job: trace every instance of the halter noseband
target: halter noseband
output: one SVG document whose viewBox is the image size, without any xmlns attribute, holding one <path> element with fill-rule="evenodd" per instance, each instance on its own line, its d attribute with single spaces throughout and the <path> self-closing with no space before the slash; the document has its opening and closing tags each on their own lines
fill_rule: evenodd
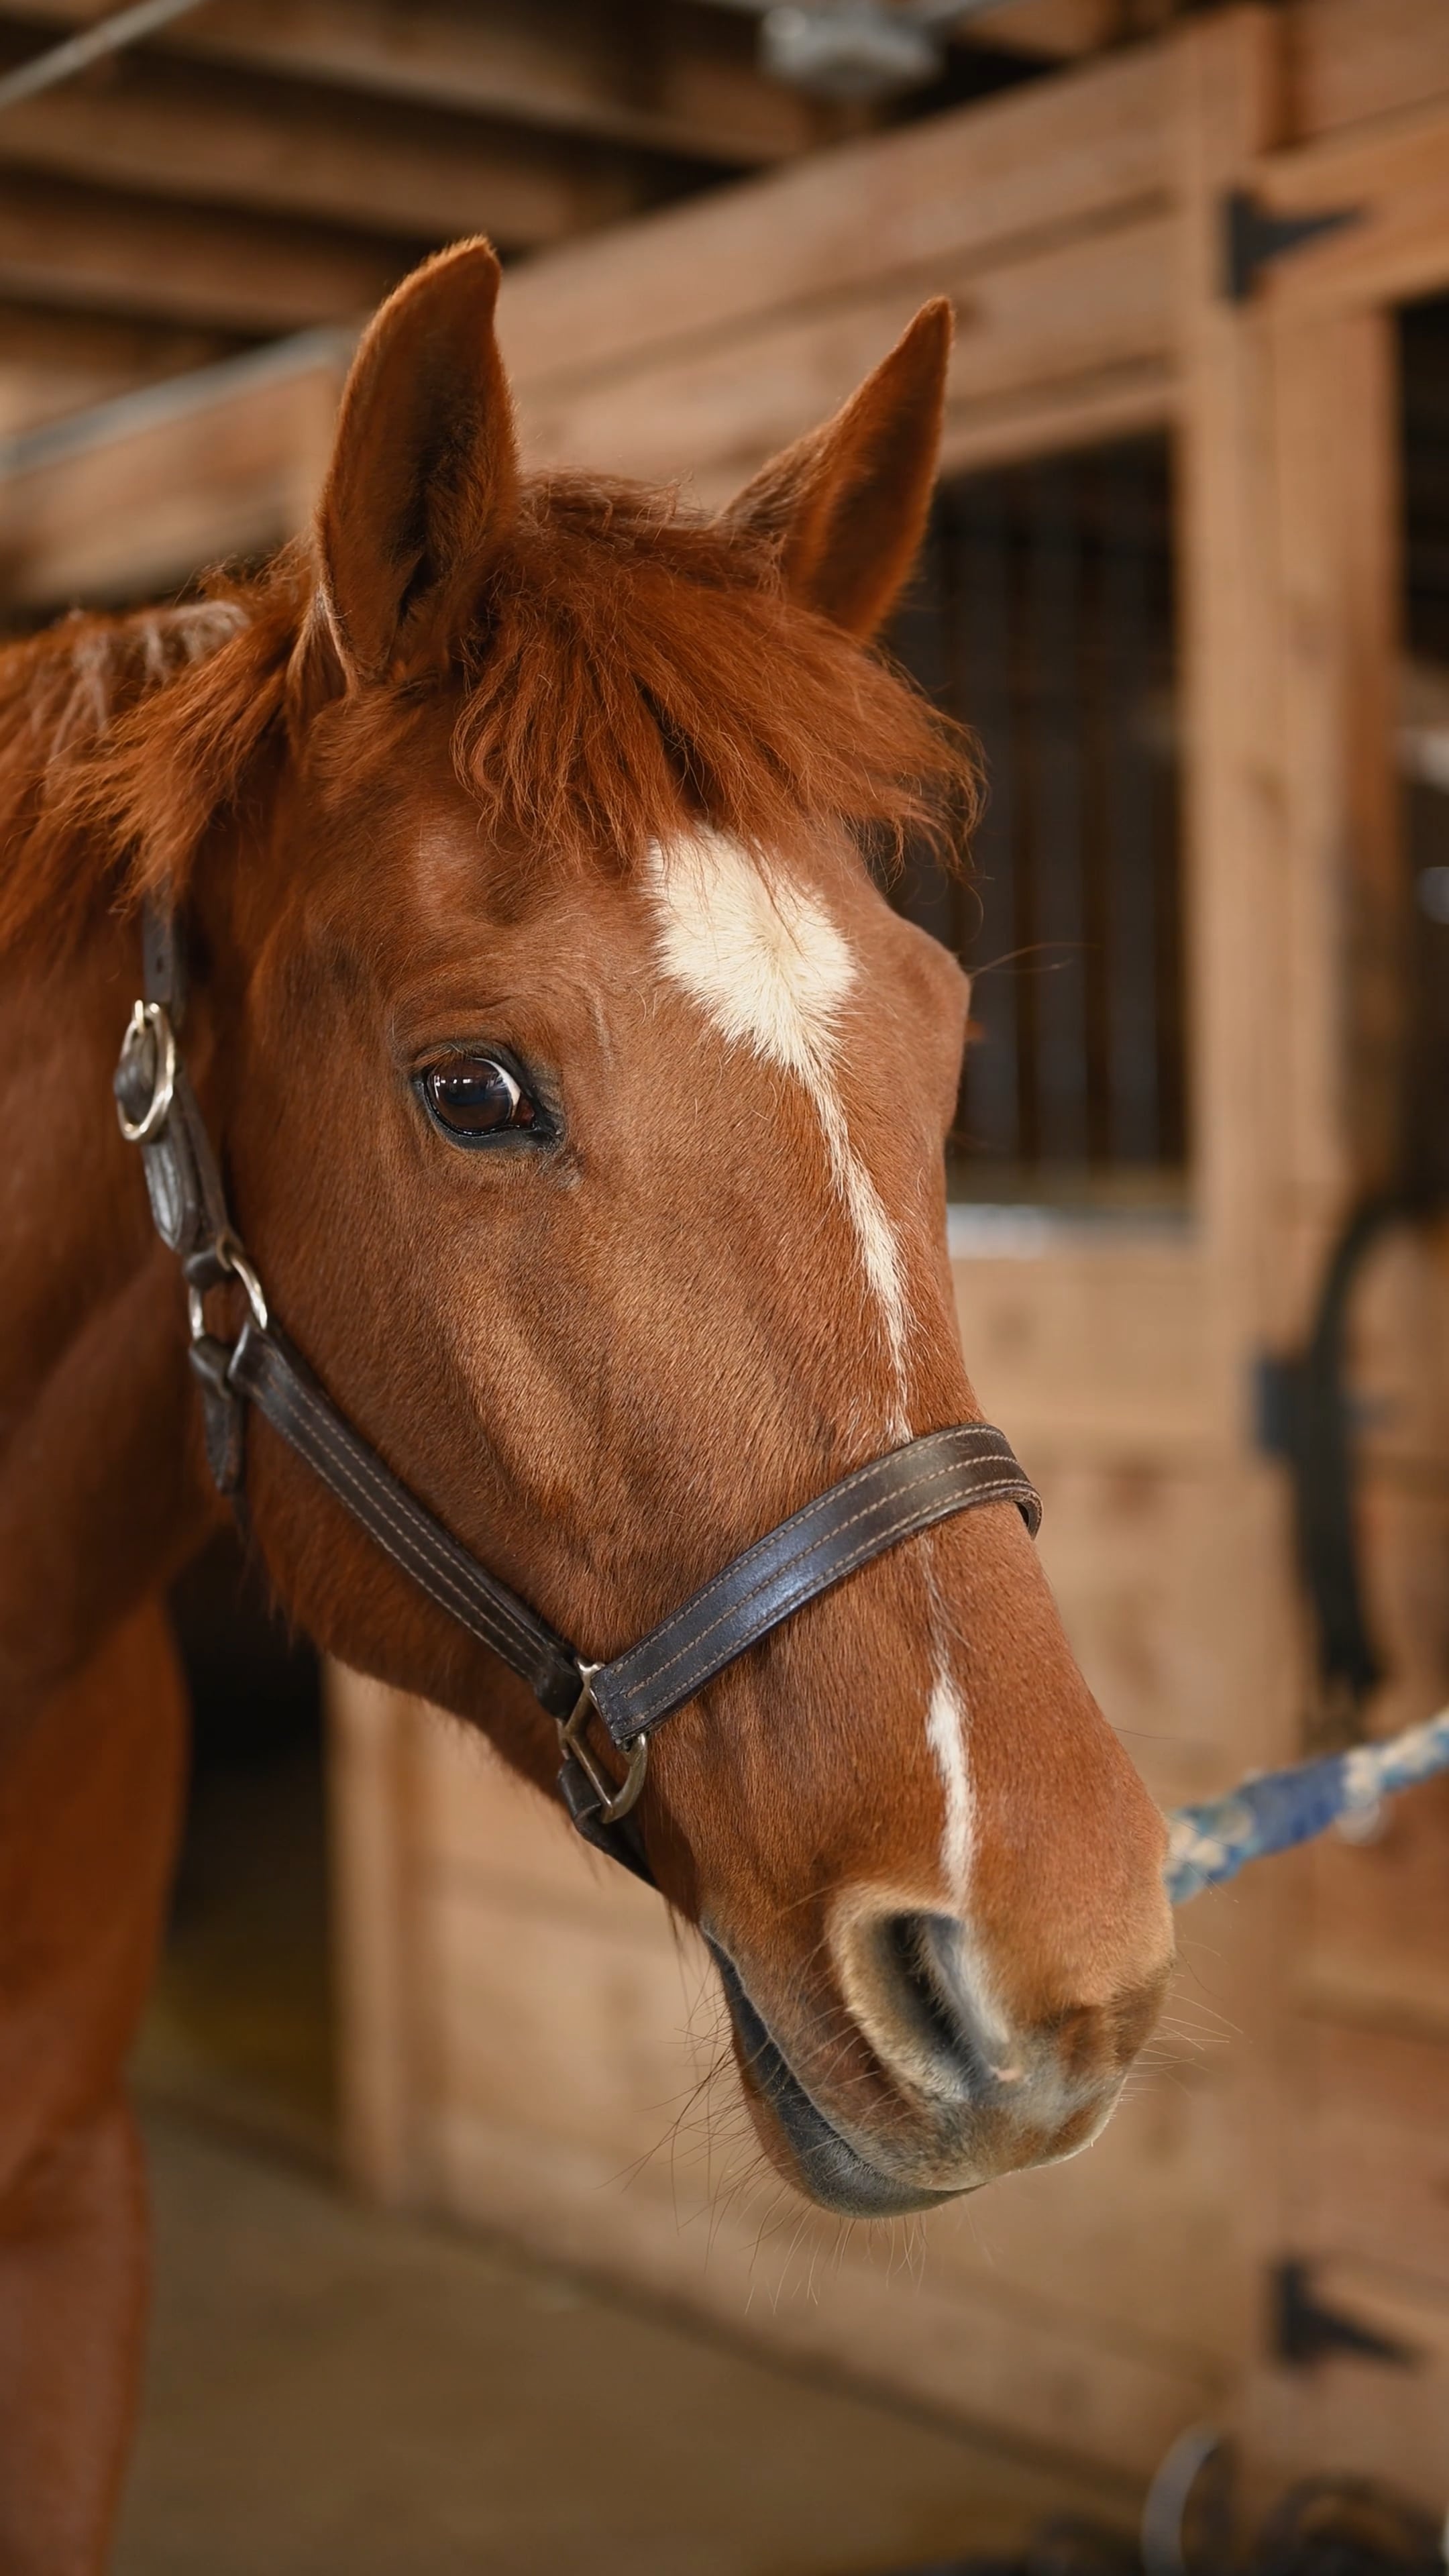
<svg viewBox="0 0 1449 2576">
<path fill-rule="evenodd" d="M 858 1468 L 739 1554 L 638 1643 L 605 1663 L 590 1662 L 476 1560 L 394 1474 L 335 1406 L 271 1316 L 263 1287 L 230 1222 L 219 1167 L 176 1041 L 184 1009 L 184 964 L 174 919 L 148 907 L 142 925 L 144 997 L 133 1008 L 114 1082 L 122 1134 L 140 1148 L 155 1228 L 181 1263 L 188 1290 L 191 1363 L 202 1389 L 208 1460 L 220 1493 L 239 1499 L 243 1482 L 245 1405 L 252 1402 L 376 1543 L 436 1603 L 523 1679 L 559 1726 L 562 1755 L 558 1791 L 583 1837 L 652 1883 L 641 1839 L 627 1818 L 643 1787 L 650 1733 L 731 1663 L 809 1602 L 912 1535 L 962 1511 L 1001 1500 L 1015 1503 L 1034 1537 L 1041 1503 L 1002 1433 L 981 1421 L 926 1433 Z M 234 1344 L 207 1331 L 203 1300 L 226 1279 L 243 1287 L 249 1314 Z M 595 1714 L 628 1767 L 621 1785 L 601 1770 L 585 1731 Z"/>
</svg>

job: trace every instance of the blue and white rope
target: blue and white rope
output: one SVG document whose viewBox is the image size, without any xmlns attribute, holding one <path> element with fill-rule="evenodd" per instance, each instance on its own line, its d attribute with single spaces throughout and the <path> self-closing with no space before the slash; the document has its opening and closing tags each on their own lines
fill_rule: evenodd
<svg viewBox="0 0 1449 2576">
<path fill-rule="evenodd" d="M 1383 1798 L 1449 1769 L 1449 1712 L 1448 1708 L 1430 1720 L 1394 1737 L 1247 1779 L 1224 1798 L 1180 1809 L 1169 1817 L 1170 1837 L 1164 1876 L 1171 1903 L 1180 1905 L 1210 1886 L 1229 1880 L 1247 1863 L 1310 1839 L 1341 1819 L 1367 1819 Z"/>
</svg>

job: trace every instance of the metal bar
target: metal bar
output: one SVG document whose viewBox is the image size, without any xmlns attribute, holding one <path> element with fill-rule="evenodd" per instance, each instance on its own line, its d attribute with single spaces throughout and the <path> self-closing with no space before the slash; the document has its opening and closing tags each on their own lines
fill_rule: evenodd
<svg viewBox="0 0 1449 2576">
<path fill-rule="evenodd" d="M 1154 837 L 1153 753 L 1148 734 L 1163 673 L 1154 666 L 1152 563 L 1155 509 L 1165 516 L 1165 504 L 1152 489 L 1152 469 L 1142 451 L 1127 450 L 1105 460 L 1102 481 L 1102 659 L 1106 698 L 1107 888 L 1106 948 L 1109 1018 L 1110 1159 L 1118 1163 L 1148 1164 L 1169 1159 L 1163 1152 L 1158 1094 L 1159 1044 L 1159 935 Z"/>
<path fill-rule="evenodd" d="M 1038 1156 L 1045 1163 L 1068 1167 L 1084 1162 L 1088 1148 L 1083 858 L 1081 651 L 1083 603 L 1078 469 L 1069 458 L 1048 458 L 1027 470 L 1029 529 L 1025 606 L 1030 645 L 1032 808 L 1030 863 L 1035 892 L 1035 1067 Z"/>
<path fill-rule="evenodd" d="M 21 103 L 70 78 L 96 62 L 127 47 L 203 4 L 205 0 L 135 0 L 135 4 L 118 12 L 34 58 L 0 79 L 0 112 Z"/>
<path fill-rule="evenodd" d="M 967 1052 L 959 1148 L 1000 1166 L 1021 1164 L 1023 1141 L 1018 890 L 1015 879 L 1018 801 L 1018 645 L 1013 603 L 1010 476 L 972 477 L 951 494 L 953 712 L 974 727 L 985 760 L 987 800 L 973 843 L 973 880 L 962 892 L 969 926 L 959 945 L 964 961 L 981 970 L 973 987 L 972 1013 L 982 1036 Z M 979 1168 L 962 1176 L 967 1187 L 990 1176 Z"/>
</svg>

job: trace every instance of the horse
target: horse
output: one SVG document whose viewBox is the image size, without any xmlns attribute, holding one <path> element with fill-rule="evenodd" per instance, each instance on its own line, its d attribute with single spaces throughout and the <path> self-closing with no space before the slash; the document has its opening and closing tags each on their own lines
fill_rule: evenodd
<svg viewBox="0 0 1449 2576">
<path fill-rule="evenodd" d="M 5 986 L 0 1525 L 0 2563 L 10 2576 L 89 2576 L 102 2565 L 135 2399 L 146 2268 L 143 2184 L 122 2069 L 153 1961 L 176 1835 L 185 1712 L 164 1593 L 232 1508 L 210 1478 L 186 1290 L 112 1110 L 110 1071 L 138 989 L 146 906 L 185 929 L 187 1071 L 239 1236 L 316 1380 L 453 1541 L 595 1657 L 613 1656 L 774 1523 L 893 1445 L 980 1421 L 957 1334 L 943 1180 L 969 1002 L 957 961 L 889 904 L 881 870 L 914 837 L 956 834 L 974 788 L 971 749 L 874 647 L 922 536 L 942 423 L 950 308 L 932 302 L 833 420 L 779 455 L 715 516 L 668 492 L 522 467 L 495 326 L 498 262 L 476 241 L 446 251 L 400 286 L 359 342 L 312 531 L 256 572 L 159 610 L 70 617 L 0 656 L 0 950 Z M 872 2216 L 929 2206 L 1094 2138 L 1154 2017 L 1171 1960 L 1161 1818 L 1076 1668 L 1020 1511 L 1003 1498 L 909 1536 L 737 1657 L 661 1729 L 630 1826 L 667 1903 L 707 1934 L 725 1979 L 741 2083 L 765 2158 L 816 2201 Z M 448 1710 L 551 1794 L 559 1730 L 531 1694 L 258 1419 L 240 1472 L 247 1538 L 288 1618 L 330 1655 Z M 192 1303 L 244 1306 L 237 1267 Z M 618 1784 L 608 1739 L 594 1735 L 593 1771 Z"/>
</svg>

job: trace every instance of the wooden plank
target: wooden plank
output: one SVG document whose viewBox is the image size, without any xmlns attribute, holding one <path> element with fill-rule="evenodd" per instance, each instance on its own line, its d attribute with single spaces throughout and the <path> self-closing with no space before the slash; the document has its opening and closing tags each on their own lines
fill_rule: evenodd
<svg viewBox="0 0 1449 2576">
<path fill-rule="evenodd" d="M 1133 358 L 1048 384 L 1033 384 L 999 396 L 955 399 L 943 428 L 941 473 L 952 475 L 1172 429 L 1178 417 L 1178 381 L 1172 357 Z"/>
<path fill-rule="evenodd" d="M 602 12 L 585 0 L 489 0 L 487 11 L 451 0 L 410 0 L 405 12 L 391 0 L 210 0 L 207 9 L 164 30 L 154 50 L 335 84 L 382 96 L 482 114 L 581 136 L 595 136 L 730 165 L 765 164 L 816 147 L 842 127 L 842 112 L 766 78 L 757 68 L 755 25 L 717 9 L 671 7 L 655 13 L 646 36 L 620 14 Z M 56 26 L 89 24 L 98 14 L 94 0 L 23 0 L 6 14 Z"/>
<path fill-rule="evenodd" d="M 1291 0 L 1286 13 L 1288 97 L 1288 131 L 1299 137 L 1322 135 L 1449 94 L 1449 20 L 1436 0 Z"/>
<path fill-rule="evenodd" d="M 1264 351 L 1252 317 L 1221 294 L 1220 219 L 1223 194 L 1273 132 L 1277 106 L 1274 34 L 1265 12 L 1236 9 L 1185 40 L 1181 56 L 1189 103 L 1181 288 L 1185 346 L 1178 530 L 1188 757 L 1184 806 L 1189 1025 L 1196 1030 L 1190 1094 L 1198 1196 L 1217 1277 L 1212 1301 L 1218 1336 L 1218 1400 L 1240 1420 L 1243 1359 L 1261 1333 L 1274 1290 L 1276 1257 L 1263 1216 L 1281 1201 L 1282 1138 L 1271 1109 L 1282 1097 L 1280 974 L 1285 947 L 1282 858 L 1272 788 L 1277 763 L 1273 495 L 1265 468 L 1270 432 Z"/>
<path fill-rule="evenodd" d="M 0 586 L 11 607 L 52 610 L 70 600 L 102 601 L 166 591 L 219 557 L 267 552 L 305 521 L 331 445 L 336 407 L 350 343 L 347 334 L 318 334 L 119 401 L 81 419 L 12 444 L 8 472 L 0 480 Z"/>
<path fill-rule="evenodd" d="M 1252 176 L 1252 186 L 1266 204 L 1287 213 L 1308 213 L 1337 209 L 1354 213 L 1355 220 L 1269 265 L 1258 289 L 1266 303 L 1284 305 L 1300 316 L 1386 304 L 1438 292 L 1449 282 L 1449 98 L 1441 98 L 1301 146 L 1264 155 Z"/>
<path fill-rule="evenodd" d="M 1397 631 L 1396 353 L 1389 318 L 1376 312 L 1306 313 L 1296 296 L 1267 312 L 1275 390 L 1276 544 L 1282 586 L 1280 748 L 1285 784 L 1281 845 L 1286 911 L 1287 1041 L 1281 1109 L 1297 1219 L 1295 1256 L 1282 1281 L 1286 1297 L 1298 1303 L 1313 1294 L 1328 1235 L 1353 1190 L 1387 1186 L 1397 1162 L 1403 988 L 1400 963 L 1404 907 L 1394 755 L 1399 657 Z"/>
<path fill-rule="evenodd" d="M 1375 1839 L 1355 1846 L 1333 1836 L 1316 1847 L 1311 1857 L 1312 1937 L 1295 1964 L 1294 2001 L 1315 2019 L 1449 2044 L 1449 1997 L 1445 1991 L 1444 1962 L 1449 1934 L 1449 1791 L 1441 1782 L 1423 1786 L 1393 1802 Z"/>
<path fill-rule="evenodd" d="M 1331 2306 L 1412 2351 L 1413 2363 L 1405 2368 L 1345 2355 L 1328 2358 L 1312 2369 L 1276 2370 L 1264 2365 L 1254 2371 L 1246 2397 L 1262 2491 L 1277 2494 L 1289 2479 L 1322 2474 L 1327 2463 L 1338 2476 L 1367 2478 L 1409 2494 L 1438 2522 L 1444 2513 L 1445 2426 L 1449 2423 L 1449 2296 L 1390 2267 L 1344 2255 L 1315 2265 L 1314 2290 Z"/>
<path fill-rule="evenodd" d="M 342 2161 L 354 2186 L 383 2204 L 398 2205 L 416 2196 L 420 2178 L 420 2126 L 426 2114 L 418 2083 L 416 1942 L 417 1924 L 411 1784 L 417 1715 L 399 1695 L 340 1667 L 327 1666 L 325 1680 L 334 1987 L 337 2011 Z"/>
<path fill-rule="evenodd" d="M 520 416 L 529 457 L 667 481 L 684 469 L 696 475 L 707 498 L 722 497 L 769 453 L 826 416 L 893 342 L 922 300 L 914 279 L 832 300 L 820 313 L 776 312 L 745 330 L 715 335 L 708 347 L 545 395 L 533 384 L 520 390 Z M 933 270 L 932 285 L 953 294 L 959 322 L 947 406 L 1004 405 L 1057 383 L 1075 387 L 1086 373 L 1161 369 L 1171 346 L 1172 227 L 1165 217 L 1154 216 L 1093 231 L 964 276 L 944 259 Z"/>
<path fill-rule="evenodd" d="M 202 368 L 234 352 L 235 340 L 215 334 L 103 315 L 69 314 L 0 301 L 0 441 L 110 399 L 137 386 Z"/>
<path fill-rule="evenodd" d="M 1449 2048 L 1420 2039 L 1320 2022 L 1309 2035 L 1308 2064 L 1314 2115 L 1304 2245 L 1316 2251 L 1390 2265 L 1403 2274 L 1449 2291 Z"/>
<path fill-rule="evenodd" d="M 998 6 L 987 8 L 959 26 L 954 35 L 957 42 L 1059 58 L 1090 53 L 1119 39 L 1121 31 L 1119 0 L 998 0 Z"/>
<path fill-rule="evenodd" d="M 340 98 L 310 83 L 271 82 L 246 72 L 130 55 L 120 57 L 102 87 L 65 83 L 7 110 L 0 132 L 0 163 L 181 202 L 232 206 L 362 226 L 432 243 L 481 230 L 512 250 L 550 243 L 622 218 L 673 190 L 675 166 L 619 147 L 353 94 Z"/>
<path fill-rule="evenodd" d="M 1047 1236 L 1036 1257 L 992 1257 L 988 1251 L 953 1265 L 963 1346 L 973 1381 L 993 1418 L 1010 1420 L 1034 1466 L 1093 1459 L 1105 1465 L 1138 1459 L 1158 1472 L 1199 1467 L 1236 1453 L 1236 1422 L 1217 1407 L 1207 1375 L 1211 1333 L 1201 1245 L 1191 1232 L 1116 1236 L 1104 1228 L 1100 1235 Z"/>
<path fill-rule="evenodd" d="M 0 169 L 0 296 L 13 300 L 179 322 L 208 329 L 272 335 L 367 312 L 388 292 L 423 249 L 363 231 L 345 233 L 292 220 L 224 213 L 192 204 L 180 218 L 174 207 L 132 195 L 35 176 L 23 177 Z"/>
<path fill-rule="evenodd" d="M 648 218 L 608 241 L 577 243 L 519 270 L 499 326 L 519 386 L 539 403 L 551 401 L 596 372 L 632 369 L 647 359 L 706 357 L 717 336 L 763 316 L 854 295 L 898 279 L 903 289 L 928 293 L 945 265 L 991 264 L 1005 244 L 1045 240 L 1129 206 L 1161 202 L 1171 189 L 1167 66 L 1159 49 L 1148 49 L 814 158 L 799 166 Z"/>
<path fill-rule="evenodd" d="M 1269 1336 L 1282 1297 L 1283 1217 L 1291 1201 L 1290 1133 L 1284 1121 L 1288 901 L 1280 816 L 1278 613 L 1270 376 L 1259 313 L 1222 295 L 1221 226 L 1223 201 L 1280 135 L 1279 32 L 1274 11 L 1234 7 L 1185 27 L 1176 47 L 1181 81 L 1182 246 L 1178 552 L 1184 665 L 1186 899 L 1192 1148 L 1205 1277 L 1204 1392 L 1233 1430 L 1238 1460 L 1223 1469 L 1213 1557 L 1201 1560 L 1192 1633 L 1205 1639 L 1216 1619 L 1218 1669 L 1239 1692 L 1237 1750 L 1243 1767 L 1267 1767 L 1297 1753 L 1303 1685 L 1302 1640 L 1283 1480 L 1253 1453 L 1252 1356 Z M 1184 1911 L 1180 1939 L 1233 2033 L 1232 2225 L 1223 2242 L 1240 2301 L 1240 2367 L 1259 2345 L 1263 2268 L 1281 2250 L 1294 2124 L 1284 2076 L 1285 1975 L 1301 1935 L 1302 1885 L 1290 1867 L 1247 1873 L 1208 1917 L 1201 1899 Z M 1240 2384 L 1227 2415 L 1252 2460 L 1259 2450 L 1255 2413 Z"/>
</svg>

